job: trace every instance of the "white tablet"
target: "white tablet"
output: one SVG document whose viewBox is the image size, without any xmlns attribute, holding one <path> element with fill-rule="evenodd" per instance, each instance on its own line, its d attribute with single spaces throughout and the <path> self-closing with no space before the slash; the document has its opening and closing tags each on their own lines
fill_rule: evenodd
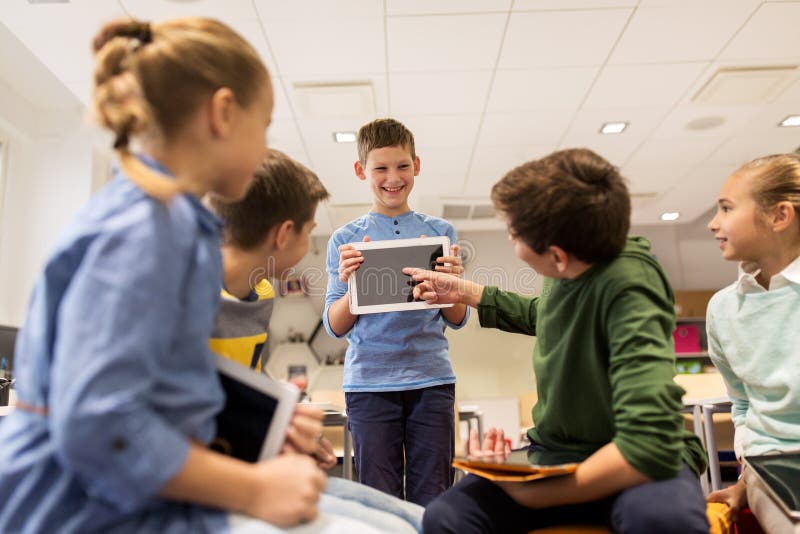
<svg viewBox="0 0 800 534">
<path fill-rule="evenodd" d="M 349 278 L 350 312 L 356 315 L 374 313 L 450 307 L 453 304 L 439 304 L 431 305 L 424 302 L 414 300 L 410 276 L 403 273 L 402 268 L 413 267 L 429 270 L 434 270 L 437 258 L 450 255 L 450 242 L 447 236 L 433 237 L 350 243 L 354 248 L 361 251 L 364 259 L 360 266 Z"/>
<path fill-rule="evenodd" d="M 226 396 L 224 408 L 216 417 L 217 433 L 210 446 L 214 450 L 250 462 L 256 462 L 276 455 L 284 442 L 287 427 L 295 410 L 299 397 L 299 390 L 292 385 L 279 382 L 226 358 L 217 355 L 216 363 L 220 380 Z"/>
</svg>

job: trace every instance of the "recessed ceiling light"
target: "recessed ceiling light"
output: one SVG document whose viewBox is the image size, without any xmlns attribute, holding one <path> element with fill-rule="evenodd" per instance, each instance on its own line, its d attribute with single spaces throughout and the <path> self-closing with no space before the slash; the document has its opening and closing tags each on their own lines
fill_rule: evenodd
<svg viewBox="0 0 800 534">
<path fill-rule="evenodd" d="M 680 216 L 680 212 L 663 212 L 660 217 L 662 221 L 673 221 L 677 220 Z"/>
<path fill-rule="evenodd" d="M 605 134 L 618 134 L 623 132 L 627 127 L 629 123 L 627 122 L 609 122 L 603 124 L 600 130 L 600 133 Z"/>
<path fill-rule="evenodd" d="M 790 115 L 783 120 L 778 126 L 785 127 L 795 127 L 800 126 L 800 115 Z"/>
<path fill-rule="evenodd" d="M 338 143 L 351 143 L 356 141 L 356 133 L 352 131 L 344 131 L 340 132 L 333 132 L 334 141 Z"/>
</svg>

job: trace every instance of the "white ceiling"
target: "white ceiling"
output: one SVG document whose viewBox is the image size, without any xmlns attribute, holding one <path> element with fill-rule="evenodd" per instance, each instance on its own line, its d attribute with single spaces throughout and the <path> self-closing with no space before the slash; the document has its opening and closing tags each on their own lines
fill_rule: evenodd
<svg viewBox="0 0 800 534">
<path fill-rule="evenodd" d="M 355 145 L 332 143 L 333 130 L 353 130 L 376 116 L 397 116 L 415 133 L 423 170 L 411 199 L 414 207 L 436 212 L 446 200 L 487 200 L 490 187 L 510 168 L 559 148 L 587 145 L 621 167 L 637 197 L 633 219 L 636 224 L 658 224 L 661 212 L 679 210 L 684 223 L 708 211 L 724 178 L 740 164 L 757 155 L 794 150 L 800 145 L 800 128 L 777 128 L 785 116 L 800 113 L 800 70 L 794 68 L 778 92 L 765 101 L 739 105 L 704 105 L 691 101 L 721 67 L 800 66 L 800 1 L 742 0 L 76 0 L 54 4 L 32 4 L 25 0 L 3 0 L 0 4 L 0 20 L 80 101 L 88 102 L 92 64 L 88 41 L 102 22 L 126 15 L 148 20 L 190 15 L 212 16 L 231 24 L 259 49 L 273 76 L 278 99 L 269 142 L 315 169 L 333 194 L 331 205 L 318 210 L 319 234 L 326 234 L 341 222 L 337 205 L 369 203 L 369 189 L 352 175 Z M 367 83 L 374 97 L 374 111 L 342 116 L 335 110 L 308 117 L 296 84 Z M 630 127 L 621 135 L 603 137 L 597 130 L 606 121 L 630 121 Z M 718 116 L 722 123 L 712 129 L 688 130 L 688 122 Z M 499 228 L 499 221 L 461 223 L 461 228 Z M 17 87 L 32 99 L 41 98 L 29 87 Z"/>
</svg>

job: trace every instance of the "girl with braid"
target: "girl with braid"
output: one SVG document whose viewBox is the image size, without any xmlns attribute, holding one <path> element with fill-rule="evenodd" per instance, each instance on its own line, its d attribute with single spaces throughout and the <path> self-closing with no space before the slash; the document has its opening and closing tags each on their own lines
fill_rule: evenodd
<svg viewBox="0 0 800 534">
<path fill-rule="evenodd" d="M 37 282 L 17 344 L 18 406 L 0 425 L 0 532 L 220 532 L 240 530 L 270 532 L 309 521 L 317 532 L 345 524 L 354 532 L 370 531 L 367 524 L 318 510 L 326 478 L 308 454 L 286 454 L 253 465 L 212 451 L 206 446 L 214 436 L 214 417 L 225 401 L 208 343 L 217 306 L 222 272 L 220 253 L 220 222 L 199 200 L 208 193 L 233 201 L 243 198 L 265 153 L 265 131 L 271 120 L 273 96 L 268 72 L 252 47 L 228 26 L 208 19 L 183 19 L 156 24 L 127 21 L 107 24 L 95 38 L 94 110 L 99 122 L 113 133 L 120 163 L 112 182 L 96 194 L 60 237 Z M 287 438 L 298 453 L 315 450 L 323 413 L 308 410 L 293 420 Z"/>
</svg>

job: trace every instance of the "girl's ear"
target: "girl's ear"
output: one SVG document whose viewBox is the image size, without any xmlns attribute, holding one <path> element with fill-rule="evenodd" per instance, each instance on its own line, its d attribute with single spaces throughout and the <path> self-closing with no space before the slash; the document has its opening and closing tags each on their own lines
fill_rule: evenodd
<svg viewBox="0 0 800 534">
<path fill-rule="evenodd" d="M 224 87 L 214 92 L 211 97 L 208 104 L 208 110 L 209 122 L 212 134 L 216 137 L 225 137 L 229 136 L 232 129 L 233 118 L 235 111 L 236 99 L 231 89 Z"/>
<path fill-rule="evenodd" d="M 782 201 L 773 206 L 768 215 L 770 224 L 775 232 L 782 232 L 791 226 L 794 222 L 797 215 L 794 207 L 791 202 L 786 201 Z"/>
<path fill-rule="evenodd" d="M 290 240 L 290 233 L 294 232 L 294 222 L 291 220 L 285 220 L 278 226 L 275 235 L 275 246 L 277 250 L 283 250 L 289 244 Z"/>
</svg>

